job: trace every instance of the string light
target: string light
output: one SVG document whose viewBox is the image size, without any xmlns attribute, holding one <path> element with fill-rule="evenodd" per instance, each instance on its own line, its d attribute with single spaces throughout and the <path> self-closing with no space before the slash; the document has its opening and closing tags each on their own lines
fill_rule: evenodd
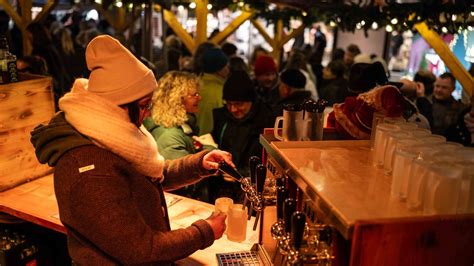
<svg viewBox="0 0 474 266">
<path fill-rule="evenodd" d="M 388 32 L 392 32 L 393 31 L 393 27 L 391 25 L 387 25 L 385 28 L 386 31 Z"/>
<path fill-rule="evenodd" d="M 329 24 L 331 27 L 336 27 L 337 25 L 334 21 L 330 21 Z"/>
<path fill-rule="evenodd" d="M 118 8 L 121 8 L 123 5 L 124 4 L 120 1 L 115 4 Z"/>
<path fill-rule="evenodd" d="M 184 6 L 183 5 L 179 5 L 178 7 L 178 11 L 183 11 L 184 10 Z"/>
<path fill-rule="evenodd" d="M 360 23 L 361 26 L 364 26 L 366 23 L 363 19 Z"/>
<path fill-rule="evenodd" d="M 391 21 L 392 24 L 394 25 L 398 23 L 398 19 L 397 18 L 393 18 Z"/>
<path fill-rule="evenodd" d="M 208 10 L 211 10 L 213 6 L 211 5 L 213 4 L 208 4 L 207 7 Z"/>
<path fill-rule="evenodd" d="M 378 23 L 377 22 L 373 22 L 371 26 L 371 27 L 373 30 L 377 30 L 378 28 Z"/>
<path fill-rule="evenodd" d="M 195 2 L 191 2 L 189 5 L 190 10 L 191 9 L 195 9 L 196 7 L 196 3 Z"/>
<path fill-rule="evenodd" d="M 447 28 L 443 26 L 441 30 L 442 30 L 443 33 L 447 33 L 448 31 L 448 29 Z"/>
</svg>

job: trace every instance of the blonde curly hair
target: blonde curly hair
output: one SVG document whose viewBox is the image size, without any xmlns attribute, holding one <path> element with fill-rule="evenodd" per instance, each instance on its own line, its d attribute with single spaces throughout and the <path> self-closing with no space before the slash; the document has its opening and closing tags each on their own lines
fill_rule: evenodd
<svg viewBox="0 0 474 266">
<path fill-rule="evenodd" d="M 184 124 L 187 120 L 187 116 L 183 100 L 192 90 L 196 88 L 198 89 L 200 85 L 200 81 L 198 77 L 192 73 L 177 71 L 168 71 L 163 77 L 158 80 L 158 84 L 153 94 L 151 116 L 155 123 L 168 128 Z"/>
</svg>

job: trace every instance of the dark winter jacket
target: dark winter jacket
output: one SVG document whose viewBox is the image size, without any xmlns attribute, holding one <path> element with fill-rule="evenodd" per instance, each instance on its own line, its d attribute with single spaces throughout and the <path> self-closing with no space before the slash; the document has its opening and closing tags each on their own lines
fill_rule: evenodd
<svg viewBox="0 0 474 266">
<path fill-rule="evenodd" d="M 349 94 L 349 92 L 347 88 L 347 84 L 348 84 L 347 80 L 343 78 L 335 78 L 337 79 L 325 80 L 319 93 L 320 98 L 325 100 L 328 101 L 328 105 L 332 107 L 333 103 L 343 103 L 345 99 Z"/>
<path fill-rule="evenodd" d="M 212 136 L 221 149 L 231 153 L 233 161 L 240 172 L 246 176 L 248 173 L 248 164 L 250 156 L 257 156 L 261 157 L 262 151 L 262 147 L 259 141 L 259 136 L 263 133 L 263 129 L 267 127 L 273 127 L 274 123 L 275 117 L 271 109 L 264 102 L 258 101 L 253 103 L 250 111 L 247 116 L 239 120 L 235 119 L 225 106 L 221 108 L 214 109 L 213 113 L 214 119 L 214 128 L 212 132 Z"/>
<path fill-rule="evenodd" d="M 471 138 L 471 134 L 467 128 L 464 120 L 464 116 L 471 111 L 472 106 L 466 109 L 460 114 L 458 118 L 457 123 L 448 128 L 448 129 L 445 134 L 446 137 L 448 141 L 452 141 L 460 143 L 464 145 L 464 146 L 468 146 L 473 147 L 474 145 Z"/>
<path fill-rule="evenodd" d="M 47 162 L 54 167 L 54 180 L 55 192 L 58 203 L 61 221 L 67 230 L 69 253 L 75 263 L 81 265 L 167 265 L 174 261 L 184 258 L 196 251 L 210 246 L 213 242 L 214 238 L 212 229 L 206 221 L 200 219 L 187 228 L 171 231 L 162 186 L 166 188 L 176 188 L 199 179 L 207 172 L 201 166 L 204 152 L 179 159 L 165 162 L 163 183 L 154 183 L 147 177 L 141 174 L 126 160 L 112 152 L 94 145 L 84 136 L 78 133 L 66 121 L 60 113 L 47 125 L 42 125 L 33 130 L 31 141 L 35 147 L 38 158 L 42 163 Z"/>
</svg>

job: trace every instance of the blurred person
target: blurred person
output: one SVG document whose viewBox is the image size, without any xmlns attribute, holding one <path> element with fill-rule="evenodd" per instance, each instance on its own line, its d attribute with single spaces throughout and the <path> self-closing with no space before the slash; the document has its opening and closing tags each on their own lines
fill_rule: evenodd
<svg viewBox="0 0 474 266">
<path fill-rule="evenodd" d="M 342 60 L 344 60 L 345 52 L 344 50 L 340 48 L 337 48 L 333 50 L 331 57 L 331 61 Z"/>
<path fill-rule="evenodd" d="M 212 132 L 213 122 L 212 110 L 215 108 L 219 108 L 223 106 L 222 96 L 223 86 L 226 79 L 229 73 L 228 59 L 227 58 L 220 48 L 214 47 L 216 48 L 211 48 L 205 51 L 202 59 L 203 63 L 202 68 L 203 74 L 199 77 L 202 83 L 201 92 L 202 99 L 199 104 L 199 110 L 197 116 L 197 122 L 199 129 L 199 135 L 203 135 Z"/>
<path fill-rule="evenodd" d="M 231 56 L 232 57 L 237 55 L 238 48 L 234 44 L 227 42 L 226 42 L 220 46 L 222 50 L 230 60 Z"/>
<path fill-rule="evenodd" d="M 70 30 L 66 28 L 62 27 L 56 30 L 54 36 L 57 41 L 56 46 L 60 54 L 65 67 L 67 72 L 74 78 L 87 77 L 89 73 L 86 66 L 85 57 L 85 52 L 84 48 L 79 45 L 72 39 Z"/>
<path fill-rule="evenodd" d="M 463 110 L 458 117 L 457 122 L 448 128 L 445 135 L 448 141 L 452 141 L 457 142 L 469 147 L 474 147 L 474 94 L 472 94 L 470 100 L 470 106 Z"/>
<path fill-rule="evenodd" d="M 278 73 L 277 66 L 273 57 L 264 55 L 257 57 L 254 68 L 255 82 L 255 89 L 257 93 L 257 97 L 264 102 L 272 106 L 276 103 L 279 97 L 278 92 Z"/>
<path fill-rule="evenodd" d="M 349 82 L 344 78 L 345 68 L 344 62 L 341 60 L 337 60 L 335 61 L 331 61 L 323 70 L 323 77 L 322 86 L 320 90 L 320 98 L 326 100 L 331 107 L 334 103 L 342 103 L 349 94 L 347 87 Z"/>
<path fill-rule="evenodd" d="M 168 265 L 212 244 L 214 240 L 221 237 L 225 229 L 225 215 L 212 215 L 205 220 L 198 220 L 188 227 L 171 231 L 163 189 L 175 189 L 198 180 L 218 168 L 218 162 L 223 160 L 232 165 L 231 156 L 226 152 L 217 150 L 189 155 L 176 160 L 164 160 L 158 151 L 154 139 L 141 124 L 144 118 L 148 116 L 153 92 L 157 85 L 153 73 L 116 40 L 106 34 L 92 40 L 86 50 L 87 65 L 92 72 L 89 79 L 77 79 L 71 92 L 62 97 L 59 104 L 60 110 L 47 125 L 40 125 L 33 130 L 31 139 L 39 161 L 54 167 L 54 183 L 61 221 L 67 229 L 69 254 L 76 265 L 138 265 L 153 264 Z"/>
<path fill-rule="evenodd" d="M 456 78 L 450 73 L 447 72 L 440 75 L 436 80 L 434 87 L 433 94 L 427 98 L 432 104 L 432 112 L 433 122 L 431 126 L 433 134 L 445 135 L 446 131 L 451 125 L 455 124 L 460 114 L 466 107 L 459 101 L 455 100 L 452 94 L 455 89 Z"/>
<path fill-rule="evenodd" d="M 422 113 L 419 110 L 416 103 L 417 99 L 417 93 L 419 84 L 413 81 L 406 79 L 400 79 L 400 85 L 399 89 L 401 93 L 404 98 L 404 111 L 403 116 L 407 121 L 416 123 L 420 128 L 430 129 L 430 123 L 426 116 Z"/>
<path fill-rule="evenodd" d="M 215 43 L 208 41 L 202 43 L 197 47 L 193 57 L 193 61 L 194 67 L 193 65 L 193 70 L 195 74 L 200 75 L 203 73 L 203 68 L 205 64 L 204 61 L 204 55 L 206 51 L 212 48 L 218 48 L 218 47 Z"/>
<path fill-rule="evenodd" d="M 289 104 L 303 104 L 307 100 L 311 98 L 311 92 L 304 89 L 306 84 L 306 78 L 300 70 L 296 69 L 286 69 L 281 73 L 280 77 L 280 81 L 278 89 L 279 93 L 279 99 L 276 103 L 273 109 L 275 114 L 281 116 L 283 112 L 284 105 Z"/>
<path fill-rule="evenodd" d="M 251 71 L 251 78 L 253 74 L 254 76 L 254 70 L 256 61 L 258 57 L 263 56 L 269 56 L 269 52 L 264 48 L 260 46 L 256 46 L 253 51 L 250 57 L 249 62 L 249 67 Z"/>
<path fill-rule="evenodd" d="M 18 72 L 47 76 L 49 75 L 49 71 L 48 70 L 46 61 L 41 57 L 39 56 L 25 56 L 23 57 L 18 59 L 17 62 L 17 68 Z"/>
<path fill-rule="evenodd" d="M 240 57 L 238 56 L 233 56 L 229 58 L 229 67 L 230 73 L 232 73 L 238 71 L 244 71 L 247 73 L 249 73 L 249 68 L 245 61 Z"/>
<path fill-rule="evenodd" d="M 423 114 L 428 120 L 431 126 L 433 123 L 433 113 L 431 101 L 427 99 L 433 94 L 434 84 L 436 80 L 436 76 L 431 72 L 427 70 L 420 70 L 414 75 L 414 80 L 417 84 L 416 99 L 416 105 L 421 114 Z"/>
<path fill-rule="evenodd" d="M 259 137 L 263 132 L 264 128 L 273 126 L 275 118 L 270 107 L 258 99 L 256 96 L 254 85 L 247 73 L 243 71 L 236 71 L 231 74 L 224 84 L 223 99 L 225 102 L 225 106 L 213 110 L 214 124 L 212 135 L 218 144 L 220 149 L 230 152 L 234 162 L 239 172 L 245 176 L 249 175 L 248 161 L 251 156 L 261 156 L 262 150 L 263 149 L 259 141 Z M 227 182 L 221 179 L 213 179 L 208 181 L 212 184 L 211 194 L 215 196 L 229 196 L 233 198 L 237 201 L 242 201 L 243 194 L 239 183 Z"/>
<path fill-rule="evenodd" d="M 199 109 L 199 104 L 201 97 L 199 93 L 200 87 L 200 83 L 199 79 L 196 75 L 187 72 L 169 71 L 163 77 L 159 79 L 151 101 L 152 105 L 151 116 L 145 119 L 143 124 L 152 135 L 156 142 L 160 154 L 167 160 L 171 160 L 180 158 L 190 154 L 194 154 L 204 149 L 211 150 L 215 149 L 216 145 L 202 140 L 197 142 L 195 141 L 201 139 L 196 137 L 199 131 L 197 127 L 196 114 Z M 173 193 L 203 201 L 208 201 L 207 180 L 203 180 L 199 182 L 174 191 Z"/>
<path fill-rule="evenodd" d="M 40 56 L 46 61 L 49 72 L 53 79 L 53 88 L 56 107 L 59 99 L 61 97 L 70 90 L 73 81 L 72 78 L 63 65 L 60 55 L 53 43 L 53 41 L 49 32 L 43 25 L 37 22 L 33 22 L 26 27 L 27 32 L 32 44 L 32 55 Z"/>
<path fill-rule="evenodd" d="M 350 44 L 347 48 L 344 54 L 344 62 L 346 66 L 346 71 L 349 71 L 351 67 L 354 63 L 354 59 L 357 55 L 361 53 L 361 52 L 360 48 L 356 45 L 354 44 Z"/>
<path fill-rule="evenodd" d="M 305 90 L 311 91 L 311 98 L 316 101 L 319 97 L 316 88 L 316 78 L 311 68 L 311 65 L 308 64 L 304 53 L 298 50 L 292 50 L 287 61 L 285 68 L 290 69 L 292 68 L 300 70 L 300 72 L 304 74 L 306 79 L 306 83 Z"/>
</svg>

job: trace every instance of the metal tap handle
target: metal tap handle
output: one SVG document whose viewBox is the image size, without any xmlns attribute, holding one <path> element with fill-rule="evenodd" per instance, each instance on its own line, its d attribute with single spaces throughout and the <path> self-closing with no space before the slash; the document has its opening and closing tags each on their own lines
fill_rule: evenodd
<svg viewBox="0 0 474 266">
<path fill-rule="evenodd" d="M 262 164 L 258 164 L 256 168 L 256 183 L 257 193 L 260 194 L 263 192 L 266 175 L 266 171 L 267 171 L 266 167 Z"/>
<path fill-rule="evenodd" d="M 287 189 L 283 186 L 279 186 L 278 188 L 277 186 L 277 219 L 279 220 L 283 219 L 283 203 L 286 198 L 287 198 L 288 194 L 288 193 Z"/>
<path fill-rule="evenodd" d="M 301 212 L 297 211 L 292 214 L 291 221 L 291 237 L 293 244 L 294 251 L 295 250 L 299 250 L 300 246 L 301 247 L 303 236 L 305 226 L 306 216 Z"/>
<path fill-rule="evenodd" d="M 283 208 L 283 212 L 285 227 L 285 232 L 288 234 L 292 233 L 291 232 L 291 218 L 296 209 L 296 201 L 292 198 L 288 198 L 284 200 Z"/>
<path fill-rule="evenodd" d="M 242 175 L 234 168 L 228 164 L 224 161 L 220 161 L 222 162 L 219 162 L 219 167 L 218 169 L 222 172 L 230 176 L 238 181 L 240 181 L 242 177 Z"/>
<path fill-rule="evenodd" d="M 256 170 L 258 163 L 259 165 L 260 159 L 260 158 L 256 156 L 251 156 L 249 160 L 250 180 L 251 179 L 252 184 L 255 184 L 256 182 Z"/>
</svg>

